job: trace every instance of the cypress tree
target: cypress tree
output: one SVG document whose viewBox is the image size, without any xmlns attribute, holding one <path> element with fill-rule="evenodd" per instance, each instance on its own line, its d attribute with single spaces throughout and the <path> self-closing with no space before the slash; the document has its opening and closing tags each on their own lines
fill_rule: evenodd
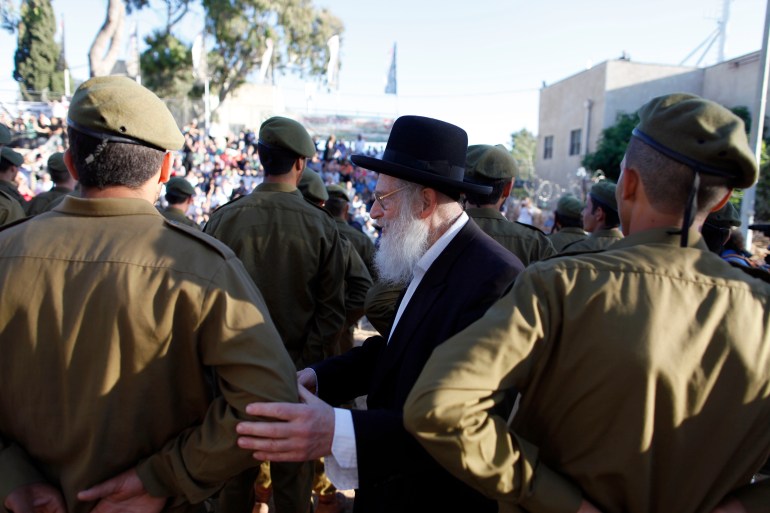
<svg viewBox="0 0 770 513">
<path fill-rule="evenodd" d="M 19 82 L 22 95 L 25 100 L 32 101 L 46 100 L 49 94 L 55 94 L 59 95 L 63 93 L 63 75 L 61 71 L 57 71 L 56 67 L 60 52 L 59 45 L 55 42 L 56 22 L 50 0 L 24 0 L 21 6 L 17 49 L 14 58 L 15 62 L 14 79 Z"/>
</svg>

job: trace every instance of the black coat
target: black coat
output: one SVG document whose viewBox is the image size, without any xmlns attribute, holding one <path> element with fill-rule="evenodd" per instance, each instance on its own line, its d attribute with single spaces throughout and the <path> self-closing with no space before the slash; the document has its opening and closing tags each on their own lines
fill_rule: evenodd
<svg viewBox="0 0 770 513">
<path fill-rule="evenodd" d="M 315 365 L 321 398 L 333 405 L 367 394 L 367 411 L 352 411 L 356 440 L 360 488 L 356 493 L 355 512 L 391 512 L 467 511 L 474 512 L 497 511 L 497 505 L 450 475 L 431 458 L 403 427 L 403 406 L 407 396 L 434 348 L 482 316 L 509 288 L 523 266 L 517 258 L 487 235 L 472 222 L 468 222 L 432 264 L 403 313 L 389 343 L 381 336 L 370 337 L 359 347 Z"/>
</svg>

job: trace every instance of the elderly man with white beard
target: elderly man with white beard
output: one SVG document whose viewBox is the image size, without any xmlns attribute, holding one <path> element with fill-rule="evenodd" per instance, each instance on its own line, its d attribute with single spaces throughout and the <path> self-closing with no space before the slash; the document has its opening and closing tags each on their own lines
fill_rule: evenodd
<svg viewBox="0 0 770 513">
<path fill-rule="evenodd" d="M 395 121 L 382 159 L 353 155 L 355 164 L 379 173 L 371 215 L 384 230 L 375 262 L 380 279 L 407 286 L 388 337 L 377 336 L 367 339 L 362 346 L 298 372 L 302 404 L 253 404 L 248 407 L 249 414 L 284 422 L 244 422 L 238 425 L 239 446 L 253 452 L 255 458 L 276 461 L 299 461 L 326 456 L 328 476 L 339 489 L 356 488 L 355 512 L 497 511 L 497 505 L 450 475 L 435 462 L 403 428 L 403 403 L 434 348 L 477 319 L 508 290 L 523 266 L 517 258 L 471 222 L 458 201 L 463 191 L 489 192 L 489 187 L 463 181 L 468 134 L 459 127 L 430 118 L 406 115 Z M 367 411 L 338 410 L 332 406 L 367 394 Z"/>
</svg>

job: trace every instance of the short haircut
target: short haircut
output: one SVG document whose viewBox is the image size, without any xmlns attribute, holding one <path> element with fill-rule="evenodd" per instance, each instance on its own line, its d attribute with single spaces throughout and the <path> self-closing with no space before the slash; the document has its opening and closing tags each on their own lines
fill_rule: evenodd
<svg viewBox="0 0 770 513">
<path fill-rule="evenodd" d="M 571 227 L 583 228 L 583 223 L 582 218 L 577 218 L 565 216 L 557 211 L 554 212 L 555 223 L 564 228 Z"/>
<path fill-rule="evenodd" d="M 335 218 L 340 217 L 344 217 L 344 215 L 348 210 L 348 202 L 340 198 L 336 197 L 332 197 L 327 200 L 324 205 L 328 212 Z"/>
<path fill-rule="evenodd" d="M 614 228 L 619 226 L 620 222 L 618 212 L 613 209 L 602 201 L 598 200 L 593 196 L 591 196 L 592 202 L 592 209 L 591 213 L 596 213 L 597 208 L 601 208 L 605 216 L 604 223 L 604 227 L 609 228 Z"/>
<path fill-rule="evenodd" d="M 48 166 L 48 172 L 51 177 L 51 180 L 56 184 L 67 182 L 70 176 L 69 170 L 65 169 L 56 169 Z"/>
<path fill-rule="evenodd" d="M 499 179 L 497 180 L 488 180 L 480 181 L 478 182 L 492 187 L 492 191 L 488 194 L 483 194 L 474 192 L 466 191 L 465 195 L 469 203 L 473 205 L 484 205 L 497 203 L 502 196 L 505 186 L 510 183 L 510 179 Z"/>
<path fill-rule="evenodd" d="M 69 126 L 68 131 L 71 153 L 74 165 L 78 173 L 78 181 L 84 187 L 94 187 L 101 189 L 111 186 L 123 186 L 135 189 L 143 185 L 158 172 L 162 164 L 165 152 L 154 148 L 136 144 L 112 142 L 107 142 L 80 132 Z"/>
<path fill-rule="evenodd" d="M 652 206 L 658 210 L 670 214 L 675 214 L 683 212 L 687 204 L 694 177 L 694 171 L 688 166 L 672 159 L 656 150 L 637 138 L 632 136 L 625 155 L 627 168 L 632 168 L 638 172 L 645 192 Z M 698 214 L 708 214 L 711 210 L 724 196 L 729 190 L 727 178 L 701 173 L 700 182 L 697 199 Z"/>
<path fill-rule="evenodd" d="M 177 192 L 168 192 L 164 195 L 169 204 L 174 205 L 183 203 L 193 196 L 184 194 Z"/>
<path fill-rule="evenodd" d="M 260 161 L 266 175 L 283 175 L 289 172 L 300 155 L 282 148 L 269 147 L 259 141 L 257 148 Z"/>
</svg>

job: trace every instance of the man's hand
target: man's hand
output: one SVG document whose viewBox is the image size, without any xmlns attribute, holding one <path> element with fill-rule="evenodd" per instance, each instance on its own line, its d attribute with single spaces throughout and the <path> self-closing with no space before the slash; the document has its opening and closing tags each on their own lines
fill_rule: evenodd
<svg viewBox="0 0 770 513">
<path fill-rule="evenodd" d="M 746 513 L 746 510 L 742 503 L 738 500 L 733 498 L 725 498 L 711 513 Z"/>
<path fill-rule="evenodd" d="M 601 513 L 599 509 L 598 509 L 592 504 L 584 499 L 583 499 L 581 503 L 580 507 L 577 513 Z"/>
<path fill-rule="evenodd" d="M 334 409 L 302 386 L 298 388 L 302 404 L 284 403 L 252 403 L 247 406 L 246 412 L 252 415 L 272 419 L 276 421 L 240 422 L 235 429 L 239 435 L 246 435 L 238 438 L 239 447 L 253 451 L 254 459 L 277 462 L 290 461 L 297 462 L 311 460 L 330 455 L 334 432 L 335 418 Z"/>
<path fill-rule="evenodd" d="M 148 494 L 134 468 L 77 494 L 80 501 L 99 501 L 91 513 L 159 513 L 164 507 L 167 500 L 163 497 L 153 497 Z"/>
<path fill-rule="evenodd" d="M 46 483 L 34 483 L 22 486 L 13 490 L 6 498 L 4 502 L 5 508 L 15 513 L 66 513 L 66 507 L 61 492 L 52 486 Z"/>
<path fill-rule="evenodd" d="M 313 394 L 317 394 L 317 377 L 316 372 L 309 368 L 305 368 L 297 372 L 297 380 L 299 385 L 309 391 Z"/>
</svg>

